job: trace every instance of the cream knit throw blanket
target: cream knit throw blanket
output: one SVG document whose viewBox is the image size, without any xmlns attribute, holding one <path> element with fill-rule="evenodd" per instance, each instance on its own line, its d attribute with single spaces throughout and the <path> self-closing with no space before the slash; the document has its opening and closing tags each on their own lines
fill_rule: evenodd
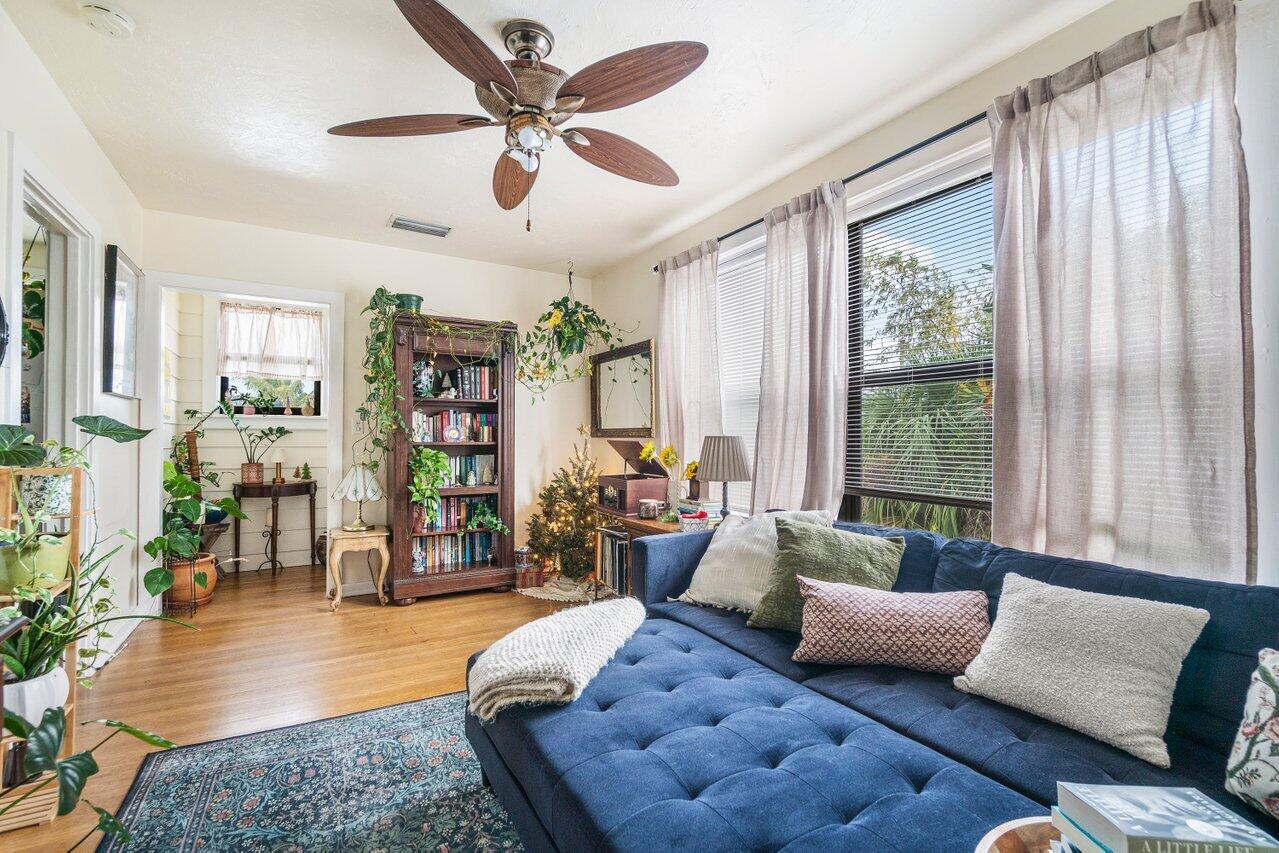
<svg viewBox="0 0 1279 853">
<path fill-rule="evenodd" d="M 645 618 L 645 607 L 635 598 L 619 598 L 596 603 L 568 608 L 521 626 L 495 642 L 478 658 L 470 671 L 468 681 L 470 711 L 485 722 L 492 721 L 501 710 L 516 704 L 566 704 L 578 698 L 589 683 L 638 628 Z"/>
</svg>

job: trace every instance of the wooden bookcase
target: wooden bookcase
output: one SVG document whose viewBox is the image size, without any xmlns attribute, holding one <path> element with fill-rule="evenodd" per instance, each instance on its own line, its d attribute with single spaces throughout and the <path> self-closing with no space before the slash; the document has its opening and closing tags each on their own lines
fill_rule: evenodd
<svg viewBox="0 0 1279 853">
<path fill-rule="evenodd" d="M 396 433 L 392 439 L 387 476 L 392 563 L 388 576 L 389 596 L 397 604 L 410 604 L 419 597 L 470 590 L 513 586 L 515 578 L 513 536 L 492 533 L 492 559 L 485 564 L 469 563 L 430 573 L 413 573 L 414 544 L 421 539 L 459 536 L 455 531 L 414 532 L 414 508 L 408 493 L 410 454 L 423 445 L 453 456 L 495 455 L 495 485 L 457 485 L 440 489 L 442 499 L 487 496 L 495 498 L 497 513 L 508 527 L 514 528 L 514 383 L 514 353 L 502 341 L 492 366 L 495 397 L 446 399 L 413 396 L 414 362 L 434 357 L 434 369 L 440 372 L 477 364 L 490 348 L 488 339 L 468 337 L 441 337 L 430 334 L 418 318 L 403 314 L 396 322 L 394 360 L 402 395 L 401 414 L 410 431 Z M 493 441 L 446 441 L 414 442 L 412 432 L 415 410 L 430 415 L 451 411 L 465 414 L 489 414 L 495 416 Z M 433 318 L 456 329 L 491 330 L 498 339 L 517 330 L 513 323 L 496 327 L 492 322 L 446 317 Z M 462 537 L 478 536 L 478 532 L 463 532 Z"/>
</svg>

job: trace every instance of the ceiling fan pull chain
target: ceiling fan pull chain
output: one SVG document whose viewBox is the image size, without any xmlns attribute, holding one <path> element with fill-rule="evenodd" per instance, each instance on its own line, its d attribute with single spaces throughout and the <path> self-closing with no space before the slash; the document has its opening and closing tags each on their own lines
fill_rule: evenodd
<svg viewBox="0 0 1279 853">
<path fill-rule="evenodd" d="M 526 197 L 526 232 L 531 232 L 531 191 Z"/>
</svg>

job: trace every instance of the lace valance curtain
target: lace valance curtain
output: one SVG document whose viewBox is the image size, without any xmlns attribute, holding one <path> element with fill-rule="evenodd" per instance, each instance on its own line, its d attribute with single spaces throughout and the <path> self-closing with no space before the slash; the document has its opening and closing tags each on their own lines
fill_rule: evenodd
<svg viewBox="0 0 1279 853">
<path fill-rule="evenodd" d="M 308 308 L 245 303 L 221 302 L 219 312 L 217 366 L 219 375 L 242 375 L 271 379 L 312 381 L 323 380 L 326 374 L 327 343 L 324 312 Z"/>
</svg>

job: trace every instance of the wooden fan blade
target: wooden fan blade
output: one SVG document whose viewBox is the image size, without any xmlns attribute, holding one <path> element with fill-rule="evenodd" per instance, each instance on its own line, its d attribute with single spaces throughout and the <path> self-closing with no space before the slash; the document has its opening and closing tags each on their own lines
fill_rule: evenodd
<svg viewBox="0 0 1279 853">
<path fill-rule="evenodd" d="M 576 96 L 584 98 L 586 103 L 577 111 L 587 113 L 615 109 L 650 97 L 672 86 L 697 69 L 708 56 L 708 48 L 700 42 L 682 41 L 656 44 L 625 51 L 597 62 L 573 75 L 559 89 L 559 97 Z"/>
<path fill-rule="evenodd" d="M 480 38 L 446 8 L 432 0 L 394 0 L 400 10 L 418 33 L 444 60 L 474 83 L 486 88 L 490 82 L 495 82 L 512 91 L 517 90 L 517 85 L 510 71 Z"/>
<path fill-rule="evenodd" d="M 498 158 L 493 177 L 493 188 L 495 199 L 504 210 L 511 210 L 520 204 L 530 192 L 540 170 L 532 172 L 526 172 L 521 165 L 504 152 Z"/>
<path fill-rule="evenodd" d="M 463 114 L 422 114 L 388 117 L 352 122 L 330 128 L 328 132 L 334 135 L 364 137 L 395 137 L 440 134 L 466 130 L 492 125 L 491 119 Z"/>
<path fill-rule="evenodd" d="M 675 171 L 659 157 L 644 147 L 624 137 L 603 130 L 581 127 L 572 129 L 575 133 L 585 137 L 589 145 L 580 145 L 568 132 L 563 137 L 568 147 L 585 160 L 602 169 L 629 179 L 661 186 L 675 186 L 680 181 Z"/>
</svg>

